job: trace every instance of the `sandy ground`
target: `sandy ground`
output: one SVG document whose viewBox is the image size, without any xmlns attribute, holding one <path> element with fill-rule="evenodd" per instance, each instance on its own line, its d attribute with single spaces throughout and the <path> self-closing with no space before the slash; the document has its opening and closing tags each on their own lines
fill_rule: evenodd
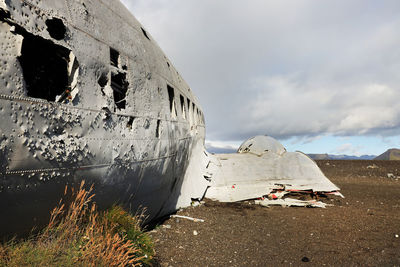
<svg viewBox="0 0 400 267">
<path fill-rule="evenodd" d="M 400 266 L 400 161 L 342 161 L 325 160 L 317 162 L 327 177 L 341 188 L 341 192 L 345 195 L 344 199 L 338 198 L 323 200 L 335 205 L 326 209 L 310 208 L 295 208 L 273 207 L 268 208 L 254 205 L 254 201 L 225 204 L 207 200 L 202 206 L 188 208 L 177 213 L 179 214 L 204 219 L 206 222 L 195 222 L 183 219 L 170 218 L 150 233 L 155 241 L 158 266 L 318 266 Z"/>
</svg>

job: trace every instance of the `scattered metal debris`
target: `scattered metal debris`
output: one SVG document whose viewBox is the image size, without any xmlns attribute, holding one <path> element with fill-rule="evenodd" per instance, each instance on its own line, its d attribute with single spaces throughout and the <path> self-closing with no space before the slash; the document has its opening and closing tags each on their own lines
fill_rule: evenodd
<svg viewBox="0 0 400 267">
<path fill-rule="evenodd" d="M 396 176 L 392 173 L 387 173 L 387 177 L 390 178 L 396 178 Z"/>
<path fill-rule="evenodd" d="M 314 200 L 301 200 L 290 198 L 286 198 L 284 199 L 276 199 L 272 200 L 268 199 L 259 200 L 255 200 L 255 204 L 259 204 L 259 205 L 268 207 L 269 206 L 275 205 L 287 207 L 293 207 L 291 206 L 300 207 L 306 207 L 321 208 L 325 208 L 328 206 L 334 206 L 331 204 L 327 204 L 323 202 Z"/>
<path fill-rule="evenodd" d="M 209 170 L 213 173 L 210 187 L 206 193 L 206 197 L 215 200 L 223 202 L 230 202 L 261 198 L 267 196 L 271 199 L 279 199 L 288 193 L 301 192 L 316 194 L 334 195 L 343 197 L 339 192 L 339 188 L 330 181 L 322 172 L 314 161 L 306 155 L 300 152 L 286 152 L 286 149 L 276 140 L 268 136 L 257 136 L 244 142 L 239 148 L 238 153 L 215 155 Z M 293 201 L 290 203 L 283 201 L 282 204 L 287 205 L 294 205 Z M 297 205 L 307 206 L 308 204 L 297 202 Z"/>
<path fill-rule="evenodd" d="M 367 169 L 376 169 L 380 167 L 375 164 L 373 164 L 368 166 L 367 165 Z"/>
<path fill-rule="evenodd" d="M 172 215 L 169 217 L 176 218 L 180 218 L 190 220 L 196 222 L 204 222 L 204 220 L 203 219 L 199 219 L 187 216 L 179 215 Z"/>
</svg>

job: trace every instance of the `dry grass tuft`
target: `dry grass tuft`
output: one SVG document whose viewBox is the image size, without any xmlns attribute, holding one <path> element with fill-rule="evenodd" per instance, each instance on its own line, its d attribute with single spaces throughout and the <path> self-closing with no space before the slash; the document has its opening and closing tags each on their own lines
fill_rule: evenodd
<svg viewBox="0 0 400 267">
<path fill-rule="evenodd" d="M 94 194 L 92 193 L 93 187 L 88 190 L 84 190 L 84 182 L 82 182 L 78 191 L 65 189 L 65 200 L 70 193 L 72 201 L 68 204 L 61 199 L 59 205 L 52 211 L 50 221 L 47 227 L 39 234 L 21 242 L 11 241 L 0 246 L 0 266 L 133 266 L 145 264 L 151 264 L 154 253 L 153 245 L 148 235 L 142 232 L 139 226 L 139 219 L 128 214 L 121 208 L 116 206 L 104 213 L 99 213 L 94 202 L 92 201 Z"/>
</svg>

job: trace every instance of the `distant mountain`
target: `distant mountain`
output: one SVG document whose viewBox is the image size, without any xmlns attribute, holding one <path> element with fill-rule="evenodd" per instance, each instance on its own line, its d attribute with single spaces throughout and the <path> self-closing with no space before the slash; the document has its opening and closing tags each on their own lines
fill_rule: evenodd
<svg viewBox="0 0 400 267">
<path fill-rule="evenodd" d="M 314 160 L 326 160 L 330 159 L 328 154 L 307 154 L 308 156 Z"/>
<path fill-rule="evenodd" d="M 376 155 L 364 155 L 360 156 L 346 155 L 342 155 L 324 154 L 307 154 L 309 157 L 315 160 L 371 160 L 375 159 Z"/>
<path fill-rule="evenodd" d="M 376 157 L 375 160 L 400 160 L 400 149 L 397 149 L 393 148 L 388 150 L 382 154 Z"/>
<path fill-rule="evenodd" d="M 346 155 L 336 155 L 330 154 L 324 153 L 326 154 L 307 154 L 308 156 L 314 160 L 371 160 L 376 159 L 376 155 L 364 155 L 360 156 Z M 213 153 L 220 154 L 220 153 L 224 154 L 229 153 L 236 153 L 238 149 L 234 148 L 236 149 L 229 147 L 216 147 L 208 145 L 209 146 L 206 146 L 208 152 Z M 400 150 L 397 151 L 399 151 L 397 155 L 399 155 L 398 156 L 400 160 Z"/>
</svg>

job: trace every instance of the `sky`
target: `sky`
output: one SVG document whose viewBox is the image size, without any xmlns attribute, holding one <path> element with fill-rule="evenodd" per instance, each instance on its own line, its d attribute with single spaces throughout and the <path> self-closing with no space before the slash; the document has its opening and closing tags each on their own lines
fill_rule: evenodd
<svg viewBox="0 0 400 267">
<path fill-rule="evenodd" d="M 181 74 L 198 98 L 205 115 L 207 136 L 206 143 L 209 147 L 236 148 L 244 141 L 252 136 L 265 134 L 276 138 L 290 151 L 300 150 L 306 153 L 320 153 L 362 155 L 379 155 L 389 148 L 400 147 L 400 1 L 396 0 L 295 0 L 201 0 L 121 0 L 143 25 Z"/>
</svg>

